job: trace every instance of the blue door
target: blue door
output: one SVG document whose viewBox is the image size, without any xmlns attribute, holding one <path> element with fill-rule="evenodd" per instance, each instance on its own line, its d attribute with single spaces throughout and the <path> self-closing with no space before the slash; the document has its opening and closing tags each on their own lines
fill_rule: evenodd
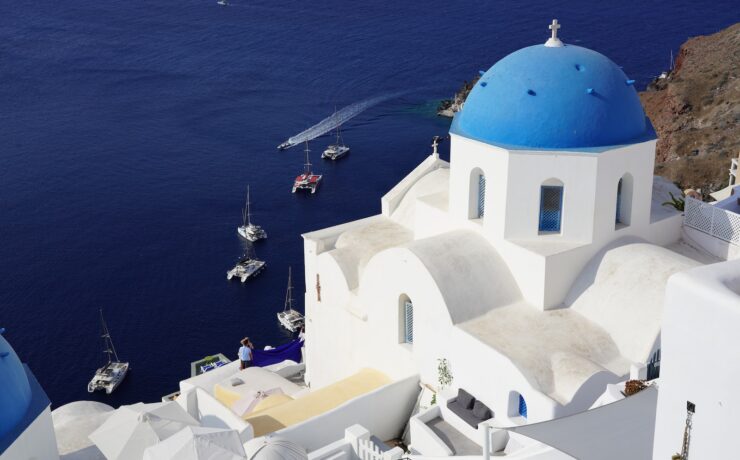
<svg viewBox="0 0 740 460">
<path fill-rule="evenodd" d="M 539 232 L 560 232 L 561 228 L 563 196 L 563 186 L 541 186 Z"/>
</svg>

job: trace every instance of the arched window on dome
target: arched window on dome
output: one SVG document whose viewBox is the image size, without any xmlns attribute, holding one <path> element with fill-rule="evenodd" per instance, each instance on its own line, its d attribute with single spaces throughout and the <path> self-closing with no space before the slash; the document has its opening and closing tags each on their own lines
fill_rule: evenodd
<svg viewBox="0 0 740 460">
<path fill-rule="evenodd" d="M 561 231 L 563 216 L 563 208 L 564 186 L 560 180 L 554 179 L 549 179 L 541 185 L 540 196 L 539 221 L 539 232 L 544 234 L 551 233 L 560 233 Z"/>
<path fill-rule="evenodd" d="M 398 312 L 399 324 L 399 343 L 413 344 L 413 304 L 410 298 L 403 293 L 399 298 Z"/>
<path fill-rule="evenodd" d="M 616 211 L 615 222 L 615 228 L 621 228 L 625 226 L 629 226 L 631 222 L 632 198 L 633 179 L 630 173 L 626 173 L 619 180 L 617 186 Z"/>
<path fill-rule="evenodd" d="M 474 168 L 471 172 L 470 176 L 469 213 L 469 219 L 483 219 L 485 212 L 485 207 L 486 177 L 483 171 L 479 168 Z"/>
</svg>

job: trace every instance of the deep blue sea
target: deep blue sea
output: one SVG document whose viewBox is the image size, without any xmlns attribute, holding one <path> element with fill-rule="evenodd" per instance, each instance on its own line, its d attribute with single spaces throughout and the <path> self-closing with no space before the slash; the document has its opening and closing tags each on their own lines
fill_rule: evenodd
<svg viewBox="0 0 740 460">
<path fill-rule="evenodd" d="M 177 388 L 178 381 L 189 376 L 189 362 L 220 351 L 235 358 L 239 339 L 248 334 L 258 346 L 283 343 L 290 338 L 278 328 L 275 313 L 282 308 L 289 264 L 301 276 L 303 263 L 302 233 L 380 212 L 380 197 L 428 154 L 431 136 L 446 133 L 450 121 L 433 115 L 437 100 L 451 96 L 461 83 L 516 49 L 546 41 L 550 19 L 559 18 L 563 41 L 596 49 L 616 61 L 642 87 L 669 65 L 669 57 L 690 36 L 711 33 L 739 20 L 735 1 L 440 1 L 313 1 L 235 0 L 225 9 L 212 0 L 104 1 L 0 1 L 0 325 L 24 362 L 28 363 L 56 406 L 88 397 L 86 385 L 101 359 L 97 310 L 102 306 L 121 358 L 131 362 L 132 371 L 113 396 L 91 396 L 112 405 L 155 400 Z M 404 95 L 370 109 L 344 126 L 344 136 L 353 153 L 336 164 L 317 158 L 330 139 L 325 136 L 313 142 L 315 170 L 325 175 L 317 195 L 291 194 L 292 178 L 302 170 L 302 148 L 278 152 L 276 145 L 346 105 L 401 90 Z M 270 239 L 256 244 L 256 252 L 269 264 L 263 275 L 247 283 L 227 282 L 224 275 L 244 249 L 236 233 L 247 184 L 251 184 L 254 220 L 266 228 Z M 296 276 L 296 293 L 304 292 L 303 278 Z"/>
</svg>

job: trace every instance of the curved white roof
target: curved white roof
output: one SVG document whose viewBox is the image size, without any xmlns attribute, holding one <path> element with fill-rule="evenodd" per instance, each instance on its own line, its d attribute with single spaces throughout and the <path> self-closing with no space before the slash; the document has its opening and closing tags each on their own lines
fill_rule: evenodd
<svg viewBox="0 0 740 460">
<path fill-rule="evenodd" d="M 263 437 L 252 439 L 245 444 L 245 449 L 248 460 L 307 460 L 308 456 L 306 450 L 301 446 L 291 441 L 272 435 L 268 435 Z"/>
<path fill-rule="evenodd" d="M 114 409 L 106 404 L 92 401 L 76 401 L 57 408 L 52 413 L 52 417 L 58 449 L 65 459 L 84 460 L 103 459 L 105 458 L 98 448 L 89 440 L 88 436 L 102 425 L 113 413 Z"/>
</svg>

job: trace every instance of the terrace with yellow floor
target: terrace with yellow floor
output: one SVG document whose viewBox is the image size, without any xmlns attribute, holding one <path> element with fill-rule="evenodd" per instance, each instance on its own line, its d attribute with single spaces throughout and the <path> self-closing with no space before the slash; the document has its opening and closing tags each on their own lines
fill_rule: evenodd
<svg viewBox="0 0 740 460">
<path fill-rule="evenodd" d="M 368 393 L 392 382 L 388 376 L 374 369 L 363 369 L 354 375 L 317 390 L 302 395 L 298 392 L 295 399 L 287 394 L 274 394 L 267 397 L 258 403 L 252 411 L 244 416 L 244 420 L 252 425 L 255 436 L 262 436 L 297 424 L 327 412 L 354 398 Z M 239 392 L 231 390 L 227 387 L 222 385 L 216 385 L 214 392 L 217 399 L 223 404 L 229 407 L 242 396 Z"/>
</svg>

